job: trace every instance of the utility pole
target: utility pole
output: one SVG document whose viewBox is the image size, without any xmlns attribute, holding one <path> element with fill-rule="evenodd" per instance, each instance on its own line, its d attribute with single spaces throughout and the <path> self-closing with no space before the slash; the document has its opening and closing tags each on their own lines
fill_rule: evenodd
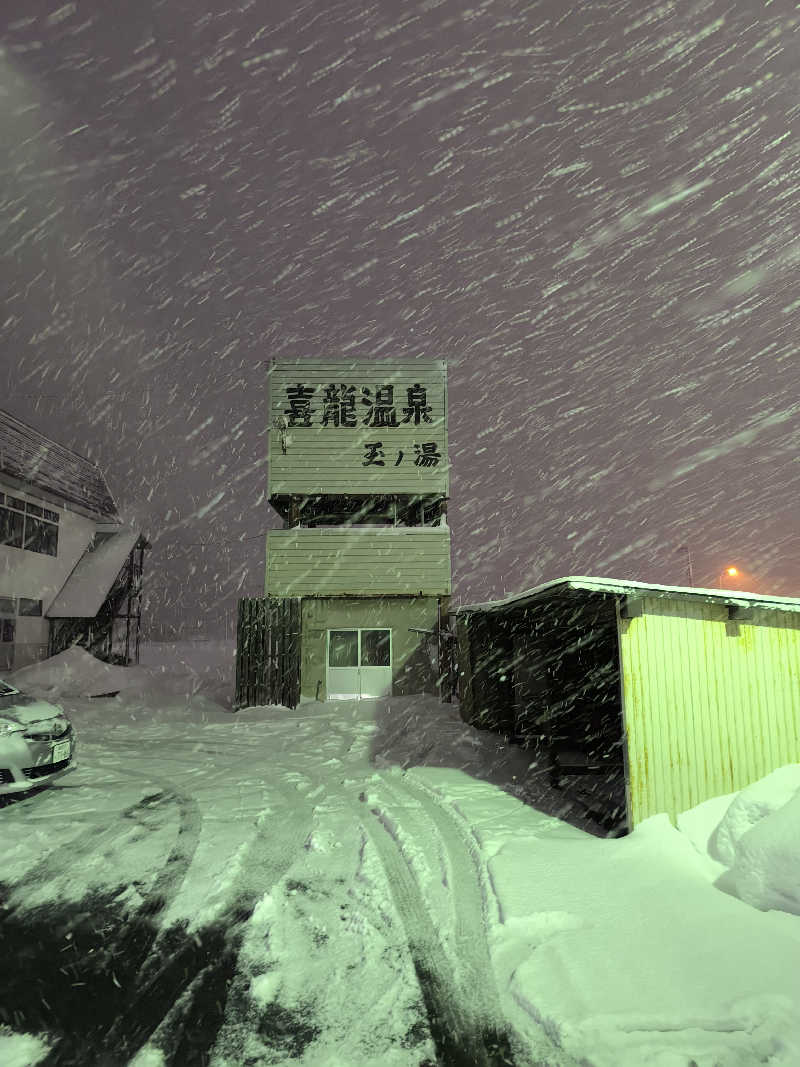
<svg viewBox="0 0 800 1067">
<path fill-rule="evenodd" d="M 691 552 L 689 544 L 679 546 L 678 550 L 686 552 L 688 587 L 694 587 L 693 570 L 693 565 Z"/>
<path fill-rule="evenodd" d="M 226 541 L 225 546 L 225 551 L 227 562 L 226 595 L 230 594 L 231 565 L 230 554 L 230 546 Z M 228 641 L 229 637 L 229 606 L 226 601 L 225 612 L 225 640 Z"/>
</svg>

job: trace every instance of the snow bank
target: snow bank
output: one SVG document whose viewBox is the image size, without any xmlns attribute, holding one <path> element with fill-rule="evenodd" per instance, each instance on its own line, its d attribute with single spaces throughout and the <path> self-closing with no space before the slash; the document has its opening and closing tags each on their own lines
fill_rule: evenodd
<svg viewBox="0 0 800 1067">
<path fill-rule="evenodd" d="M 141 683 L 143 675 L 137 668 L 115 666 L 99 660 L 81 647 L 74 646 L 56 655 L 18 670 L 7 676 L 7 680 L 24 691 L 36 695 L 82 697 L 97 696 L 126 689 Z"/>
<path fill-rule="evenodd" d="M 743 790 L 733 799 L 709 842 L 709 854 L 725 865 L 728 869 L 718 880 L 717 885 L 746 903 L 761 910 L 777 909 L 800 916 L 800 765 L 790 765 L 779 769 Z"/>
<path fill-rule="evenodd" d="M 28 1034 L 15 1034 L 0 1026 L 0 1063 L 5 1067 L 33 1067 L 45 1058 L 50 1050 L 49 1045 L 39 1038 Z"/>
<path fill-rule="evenodd" d="M 800 878 L 800 767 L 787 767 L 732 797 L 716 798 L 681 816 L 677 829 L 664 814 L 644 821 L 628 838 L 601 840 L 520 805 L 487 785 L 464 782 L 458 772 L 426 768 L 411 773 L 446 799 L 470 826 L 486 862 L 495 903 L 491 951 L 498 985 L 509 1013 L 522 1031 L 541 1024 L 559 1045 L 589 1067 L 640 1067 L 645 1062 L 667 1067 L 745 1067 L 758 1062 L 794 1067 L 800 1060 L 800 925 L 795 918 Z"/>
<path fill-rule="evenodd" d="M 194 722 L 203 722 L 230 717 L 234 693 L 235 641 L 200 642 L 142 645 L 139 666 L 116 666 L 104 662 L 77 646 L 6 676 L 8 681 L 31 695 L 65 702 L 67 713 L 86 723 L 98 716 L 107 720 L 109 706 L 106 701 L 98 701 L 96 706 L 71 706 L 68 701 L 119 693 L 115 701 L 116 718 L 130 718 L 140 722 L 184 718 Z"/>
</svg>

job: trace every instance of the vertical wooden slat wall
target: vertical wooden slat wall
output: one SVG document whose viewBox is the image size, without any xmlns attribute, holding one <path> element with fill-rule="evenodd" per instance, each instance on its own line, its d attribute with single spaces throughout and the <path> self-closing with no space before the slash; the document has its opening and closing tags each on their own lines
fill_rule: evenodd
<svg viewBox="0 0 800 1067">
<path fill-rule="evenodd" d="M 235 709 L 271 704 L 295 707 L 299 702 L 300 641 L 300 598 L 265 598 L 241 598 L 238 608 L 237 631 Z"/>
</svg>

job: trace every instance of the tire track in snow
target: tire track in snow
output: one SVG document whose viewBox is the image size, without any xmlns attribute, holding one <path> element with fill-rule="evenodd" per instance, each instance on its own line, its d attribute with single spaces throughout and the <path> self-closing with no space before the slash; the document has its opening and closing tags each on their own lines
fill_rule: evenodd
<svg viewBox="0 0 800 1067">
<path fill-rule="evenodd" d="M 450 999 L 457 997 L 461 1006 L 460 1018 L 468 1021 L 468 1042 L 473 1042 L 473 1060 L 448 1059 L 449 1049 L 441 1049 L 443 1065 L 470 1063 L 477 1065 L 514 1064 L 511 1044 L 495 979 L 486 932 L 490 892 L 489 881 L 476 845 L 462 821 L 439 801 L 436 795 L 404 777 L 382 774 L 377 792 L 379 801 L 384 796 L 396 798 L 387 807 L 403 810 L 402 833 L 410 838 L 412 823 L 418 821 L 423 841 L 428 836 L 432 824 L 445 851 L 453 935 L 454 959 L 438 969 L 433 985 Z M 531 1034 L 524 1036 L 524 1059 L 548 1067 L 575 1067 L 575 1060 L 554 1044 L 542 1028 L 535 1035 L 535 1045 L 531 1048 Z M 394 853 L 390 861 L 392 875 L 404 871 L 402 878 L 408 883 L 412 867 L 389 817 L 378 808 L 373 811 L 393 841 Z M 414 906 L 418 912 L 411 925 L 420 921 L 423 910 L 428 921 L 421 924 L 429 931 L 434 927 L 419 889 L 415 883 L 416 902 L 406 889 L 403 907 Z M 434 930 L 439 961 L 447 960 L 447 949 Z M 382 859 L 390 855 L 384 844 Z"/>
<path fill-rule="evenodd" d="M 514 1061 L 506 1035 L 496 1029 L 501 1018 L 490 1019 L 485 1011 L 474 1011 L 474 997 L 468 997 L 428 910 L 411 864 L 399 841 L 396 826 L 388 813 L 379 807 L 371 807 L 372 820 L 362 818 L 363 825 L 378 854 L 385 871 L 394 903 L 402 921 L 426 1010 L 430 1030 L 440 1067 L 513 1067 Z M 479 978 L 484 983 L 492 972 L 484 972 Z M 400 804 L 394 800 L 394 808 L 409 806 Z"/>
<path fill-rule="evenodd" d="M 237 964 L 246 926 L 259 900 L 278 883 L 294 861 L 307 835 L 310 813 L 302 819 L 296 801 L 286 801 L 286 811 L 291 810 L 292 818 L 264 818 L 234 879 L 229 907 L 221 917 L 192 934 L 174 928 L 157 940 L 152 954 L 139 975 L 133 999 L 108 1030 L 103 1043 L 115 1056 L 131 1057 L 157 1032 L 166 1063 L 180 1067 L 205 1063 L 223 1024 L 230 986 L 235 979 Z"/>
<path fill-rule="evenodd" d="M 118 813 L 110 824 L 95 823 L 69 841 L 57 846 L 9 888 L 7 908 L 10 913 L 20 907 L 27 890 L 34 890 L 56 879 L 65 869 L 74 868 L 81 860 L 95 857 L 99 851 L 119 838 L 120 830 L 118 819 L 137 821 L 140 816 L 166 803 L 175 803 L 178 808 L 179 825 L 176 838 L 185 840 L 173 847 L 163 868 L 151 888 L 143 895 L 146 901 L 155 895 L 166 902 L 174 896 L 187 871 L 197 846 L 202 820 L 196 802 L 190 797 L 179 794 L 167 787 L 147 794 Z M 161 911 L 152 900 L 149 906 L 155 911 Z"/>
<path fill-rule="evenodd" d="M 39 1020 L 38 1029 L 45 1029 L 58 1040 L 43 1062 L 41 1067 L 84 1067 L 127 1063 L 127 1046 L 107 1040 L 117 1021 L 130 1007 L 142 969 L 152 957 L 160 931 L 158 918 L 178 894 L 192 864 L 199 841 L 203 818 L 195 798 L 174 791 L 167 783 L 150 775 L 116 769 L 119 774 L 156 788 L 111 817 L 110 823 L 101 829 L 97 823 L 63 845 L 57 847 L 12 887 L 2 926 L 10 941 L 24 938 L 26 928 L 39 929 L 38 952 L 25 951 L 25 961 L 31 985 L 42 990 L 41 1001 L 48 1010 Z M 173 813 L 176 807 L 178 824 L 174 840 L 165 861 L 147 889 L 141 892 L 142 903 L 135 910 L 120 917 L 117 894 L 89 885 L 82 900 L 63 906 L 27 904 L 26 893 L 69 871 L 120 837 L 120 822 L 127 819 L 140 828 L 154 829 L 142 815 Z M 42 1010 L 34 1004 L 27 1006 L 14 999 L 9 1011 L 24 1021 L 28 1013 Z M 65 946 L 72 951 L 65 957 Z M 53 967 L 54 960 L 64 964 Z"/>
</svg>

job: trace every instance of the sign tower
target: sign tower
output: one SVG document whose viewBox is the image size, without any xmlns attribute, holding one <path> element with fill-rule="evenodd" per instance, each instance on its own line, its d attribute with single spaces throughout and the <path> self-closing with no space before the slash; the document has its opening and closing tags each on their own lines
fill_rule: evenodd
<svg viewBox="0 0 800 1067">
<path fill-rule="evenodd" d="M 267 533 L 266 594 L 268 601 L 295 600 L 293 640 L 282 642 L 295 661 L 286 668 L 299 672 L 299 695 L 317 699 L 356 699 L 442 691 L 442 632 L 448 611 L 451 588 L 450 535 L 446 520 L 449 479 L 446 367 L 445 361 L 376 362 L 275 360 L 270 366 L 269 502 L 283 519 L 283 527 Z"/>
</svg>

